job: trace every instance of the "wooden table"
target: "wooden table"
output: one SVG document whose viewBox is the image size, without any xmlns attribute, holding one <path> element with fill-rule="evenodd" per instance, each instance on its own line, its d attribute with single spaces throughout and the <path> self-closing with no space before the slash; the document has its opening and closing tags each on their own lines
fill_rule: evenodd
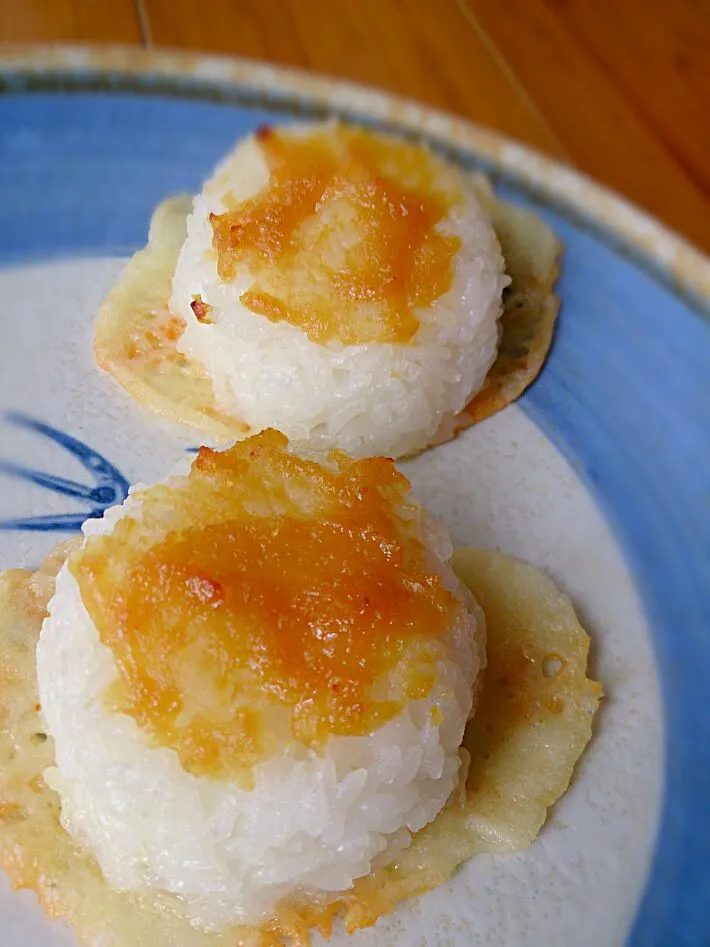
<svg viewBox="0 0 710 947">
<path fill-rule="evenodd" d="M 571 164 L 619 191 L 710 252 L 710 0 L 0 0 L 0 42 L 122 43 L 236 54 L 310 69 L 388 89 L 482 122 Z"/>
</svg>

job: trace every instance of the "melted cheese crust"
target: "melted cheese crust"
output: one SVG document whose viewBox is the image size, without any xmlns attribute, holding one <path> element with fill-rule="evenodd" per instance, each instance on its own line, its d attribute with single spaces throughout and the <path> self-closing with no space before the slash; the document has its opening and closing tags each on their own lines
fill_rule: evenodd
<svg viewBox="0 0 710 947">
<path fill-rule="evenodd" d="M 407 702 L 428 696 L 436 680 L 436 663 L 444 652 L 444 640 L 462 605 L 430 563 L 406 479 L 385 459 L 354 460 L 333 451 L 325 465 L 289 452 L 285 437 L 269 430 L 220 454 L 203 448 L 182 485 L 153 487 L 141 496 L 140 523 L 131 515 L 120 520 L 109 535 L 91 537 L 69 564 L 92 622 L 115 658 L 120 678 L 108 694 L 111 710 L 131 715 L 158 745 L 173 747 L 187 772 L 249 783 L 251 768 L 292 738 L 309 748 L 321 748 L 330 736 L 363 736 L 400 714 Z"/>
<path fill-rule="evenodd" d="M 236 203 L 233 209 L 211 217 L 219 276 L 229 281 L 245 266 L 256 280 L 240 299 L 248 309 L 274 322 L 286 321 L 301 328 L 313 342 L 324 343 L 336 340 L 346 344 L 411 341 L 420 326 L 413 309 L 430 305 L 451 287 L 454 257 L 461 244 L 460 238 L 444 234 L 438 227 L 461 197 L 441 162 L 424 148 L 342 125 L 298 137 L 263 128 L 256 136 L 269 170 L 269 182 L 253 197 Z"/>
</svg>

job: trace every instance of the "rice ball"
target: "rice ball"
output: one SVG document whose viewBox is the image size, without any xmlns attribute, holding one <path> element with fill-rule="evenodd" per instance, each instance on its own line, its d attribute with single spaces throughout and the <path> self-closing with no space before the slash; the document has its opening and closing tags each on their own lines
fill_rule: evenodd
<svg viewBox="0 0 710 947">
<path fill-rule="evenodd" d="M 42 710 L 56 747 L 56 764 L 45 777 L 61 798 L 61 823 L 74 838 L 93 853 L 108 883 L 118 889 L 177 894 L 191 923 L 206 932 L 239 923 L 259 925 L 278 915 L 280 905 L 345 890 L 375 866 L 389 861 L 444 807 L 463 774 L 460 748 L 476 678 L 485 660 L 483 614 L 450 567 L 450 538 L 412 498 L 407 480 L 385 459 L 354 460 L 337 451 L 319 457 L 292 449 L 283 436 L 269 430 L 222 453 L 202 449 L 189 472 L 133 493 L 124 504 L 85 524 L 83 543 L 62 568 L 41 634 L 36 661 Z"/>
<path fill-rule="evenodd" d="M 428 150 L 385 135 L 332 123 L 263 130 L 240 141 L 196 196 L 172 282 L 171 311 L 186 323 L 177 347 L 184 356 L 201 364 L 211 379 L 218 408 L 245 421 L 254 432 L 275 426 L 294 443 L 318 449 L 338 447 L 357 456 L 400 456 L 423 448 L 448 426 L 482 386 L 497 353 L 502 294 L 508 280 L 496 235 L 468 174 Z"/>
</svg>

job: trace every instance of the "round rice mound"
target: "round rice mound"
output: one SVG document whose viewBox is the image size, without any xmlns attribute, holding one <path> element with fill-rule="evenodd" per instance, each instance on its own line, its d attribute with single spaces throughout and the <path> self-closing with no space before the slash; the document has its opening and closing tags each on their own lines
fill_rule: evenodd
<svg viewBox="0 0 710 947">
<path fill-rule="evenodd" d="M 459 192 L 462 198 L 436 227 L 443 234 L 458 237 L 462 243 L 454 258 L 451 288 L 430 306 L 414 310 L 420 326 L 409 343 L 322 344 L 311 341 L 302 329 L 285 321 L 272 322 L 248 309 L 239 299 L 254 281 L 245 267 L 230 281 L 222 281 L 217 272 L 210 213 L 219 214 L 259 192 L 270 176 L 259 143 L 251 136 L 238 143 L 195 199 L 173 279 L 170 309 L 187 324 L 177 347 L 186 357 L 202 364 L 211 378 L 219 408 L 245 421 L 256 432 L 272 426 L 286 434 L 292 443 L 323 449 L 336 446 L 356 456 L 399 456 L 421 449 L 462 410 L 481 386 L 496 357 L 502 292 L 508 282 L 501 252 L 491 224 L 466 173 L 441 159 L 436 159 L 442 178 Z M 198 321 L 189 304 L 198 296 L 211 307 L 211 324 Z M 312 126 L 301 127 L 290 134 L 307 134 Z"/>
<path fill-rule="evenodd" d="M 459 749 L 471 708 L 474 683 L 485 660 L 483 614 L 448 564 L 453 549 L 447 533 L 425 515 L 421 532 L 434 568 L 468 608 L 460 609 L 445 638 L 435 684 L 427 698 L 410 702 L 400 714 L 368 736 L 330 737 L 321 756 L 293 740 L 254 768 L 254 790 L 185 772 L 172 748 L 152 746 L 134 718 L 107 710 L 104 696 L 118 674 L 113 654 L 101 641 L 67 565 L 62 568 L 38 645 L 37 666 L 42 711 L 56 747 L 56 766 L 46 772 L 47 783 L 61 795 L 63 827 L 94 854 L 108 883 L 119 890 L 151 889 L 180 895 L 188 918 L 198 928 L 215 931 L 235 923 L 258 924 L 271 914 L 281 898 L 347 889 L 353 881 L 409 844 L 410 836 L 436 816 L 460 781 L 462 762 Z M 85 535 L 107 533 L 127 511 L 139 514 L 140 494 L 133 494 L 124 504 L 85 524 Z"/>
</svg>

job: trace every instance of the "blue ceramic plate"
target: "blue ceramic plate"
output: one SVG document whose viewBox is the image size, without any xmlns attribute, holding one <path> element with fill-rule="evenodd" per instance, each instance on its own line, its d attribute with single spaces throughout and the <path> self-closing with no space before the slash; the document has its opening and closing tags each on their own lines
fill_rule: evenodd
<svg viewBox="0 0 710 947">
<path fill-rule="evenodd" d="M 124 51 L 37 50 L 12 52 L 0 64 L 0 297 L 3 306 L 0 369 L 1 566 L 34 565 L 52 545 L 125 495 L 129 483 L 163 476 L 196 436 L 144 413 L 94 367 L 90 322 L 125 259 L 145 242 L 151 209 L 168 194 L 195 189 L 237 137 L 261 123 L 333 114 L 423 137 L 462 163 L 490 173 L 500 194 L 539 213 L 564 241 L 563 308 L 554 349 L 539 379 L 519 403 L 461 438 L 404 465 L 423 501 L 447 522 L 457 542 L 501 547 L 548 570 L 571 595 L 595 640 L 594 665 L 608 696 L 593 740 L 568 791 L 530 851 L 509 857 L 478 856 L 445 885 L 351 939 L 337 933 L 337 943 L 388 945 L 488 943 L 553 947 L 709 945 L 710 939 L 710 735 L 707 708 L 710 672 L 710 264 L 675 236 L 591 182 L 483 129 L 376 93 L 245 63 Z M 12 893 L 0 875 L 0 945 L 40 947 L 72 942 L 65 929 L 45 922 L 35 901 Z"/>
</svg>

